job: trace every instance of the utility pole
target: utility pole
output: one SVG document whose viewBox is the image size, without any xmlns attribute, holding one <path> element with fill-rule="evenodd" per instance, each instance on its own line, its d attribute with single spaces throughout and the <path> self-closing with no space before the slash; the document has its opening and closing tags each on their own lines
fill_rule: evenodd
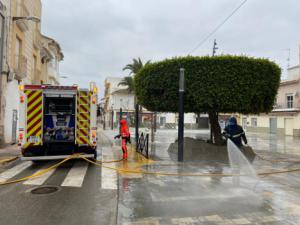
<svg viewBox="0 0 300 225">
<path fill-rule="evenodd" d="M 184 156 L 184 93 L 185 89 L 184 84 L 184 68 L 180 68 L 179 85 L 179 111 L 178 130 L 178 160 L 179 162 L 183 162 Z"/>
<path fill-rule="evenodd" d="M 289 47 L 287 50 L 288 51 L 287 64 L 287 72 L 290 67 L 290 55 L 291 51 Z"/>
<path fill-rule="evenodd" d="M 215 56 L 216 52 L 217 48 L 218 50 L 216 39 L 214 39 L 213 49 L 212 56 Z"/>
</svg>

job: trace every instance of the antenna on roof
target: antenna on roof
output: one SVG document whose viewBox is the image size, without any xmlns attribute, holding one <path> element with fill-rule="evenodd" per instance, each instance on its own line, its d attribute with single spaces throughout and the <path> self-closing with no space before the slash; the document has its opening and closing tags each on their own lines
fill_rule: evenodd
<svg viewBox="0 0 300 225">
<path fill-rule="evenodd" d="M 289 47 L 287 50 L 288 51 L 287 64 L 287 72 L 290 67 L 290 55 L 291 51 Z"/>
</svg>

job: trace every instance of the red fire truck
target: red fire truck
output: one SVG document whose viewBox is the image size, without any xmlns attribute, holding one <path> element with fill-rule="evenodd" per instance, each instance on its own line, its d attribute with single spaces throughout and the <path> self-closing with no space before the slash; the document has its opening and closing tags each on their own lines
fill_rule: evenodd
<svg viewBox="0 0 300 225">
<path fill-rule="evenodd" d="M 36 160 L 63 159 L 74 153 L 82 153 L 84 157 L 93 158 L 97 158 L 97 117 L 96 113 L 97 109 L 97 88 L 95 84 L 91 82 L 90 89 L 80 89 L 76 86 L 29 85 L 20 85 L 20 111 L 19 122 L 18 143 L 22 151 L 22 160 Z"/>
</svg>

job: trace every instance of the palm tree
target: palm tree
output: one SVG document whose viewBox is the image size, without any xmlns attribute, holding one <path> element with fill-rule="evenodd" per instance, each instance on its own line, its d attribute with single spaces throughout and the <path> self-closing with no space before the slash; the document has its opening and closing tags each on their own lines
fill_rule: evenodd
<svg viewBox="0 0 300 225">
<path fill-rule="evenodd" d="M 151 61 L 149 59 L 144 65 L 140 58 L 139 56 L 137 59 L 133 58 L 133 62 L 132 64 L 128 64 L 123 68 L 123 72 L 125 70 L 130 70 L 130 75 L 132 74 L 134 75 L 138 73 L 143 67 L 149 64 L 150 64 Z"/>
<path fill-rule="evenodd" d="M 127 89 L 129 93 L 133 93 L 134 95 L 134 78 L 133 80 L 134 75 L 136 74 L 145 66 L 151 63 L 151 62 L 149 59 L 144 65 L 142 61 L 139 56 L 136 60 L 136 58 L 133 58 L 133 63 L 129 64 L 128 64 L 123 68 L 123 72 L 124 70 L 128 70 L 130 71 L 129 75 L 133 75 L 133 76 L 127 76 L 122 79 L 118 85 L 119 86 L 127 86 Z M 135 95 L 134 96 L 134 105 L 138 107 L 137 99 Z M 140 105 L 140 110 L 141 112 L 142 108 Z M 139 120 L 141 121 L 141 114 Z"/>
<path fill-rule="evenodd" d="M 120 86 L 128 86 L 127 90 L 131 93 L 134 93 L 134 85 L 133 76 L 139 72 L 143 67 L 149 64 L 150 64 L 151 61 L 149 59 L 144 65 L 142 61 L 139 56 L 136 60 L 136 58 L 133 58 L 133 63 L 129 64 L 128 64 L 123 68 L 123 72 L 124 70 L 128 70 L 130 71 L 129 75 L 134 75 L 132 76 L 128 76 L 124 77 L 122 81 L 117 85 Z"/>
<path fill-rule="evenodd" d="M 119 83 L 118 86 L 127 86 L 127 89 L 129 93 L 133 93 L 134 92 L 133 77 L 129 76 L 124 77 Z"/>
</svg>

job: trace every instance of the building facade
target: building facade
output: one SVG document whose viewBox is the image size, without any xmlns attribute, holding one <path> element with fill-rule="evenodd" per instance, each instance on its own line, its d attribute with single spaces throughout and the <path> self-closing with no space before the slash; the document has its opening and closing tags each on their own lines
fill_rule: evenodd
<svg viewBox="0 0 300 225">
<path fill-rule="evenodd" d="M 288 69 L 288 74 L 287 79 L 281 81 L 277 96 L 276 102 L 273 109 L 271 113 L 267 114 L 253 115 L 245 115 L 241 116 L 242 123 L 244 127 L 247 131 L 269 133 L 274 134 L 294 136 L 300 137 L 300 61 L 299 65 Z"/>
<path fill-rule="evenodd" d="M 120 114 L 120 110 L 122 107 L 122 111 L 125 116 L 129 118 L 130 121 L 132 121 L 134 117 L 134 113 L 135 109 L 134 104 L 134 99 L 135 97 L 133 93 L 128 92 L 127 87 L 128 86 L 123 86 L 118 84 L 124 79 L 121 77 L 107 77 L 104 84 L 105 88 L 104 95 L 104 120 L 106 127 L 117 127 L 118 125 Z"/>
<path fill-rule="evenodd" d="M 42 47 L 41 25 L 40 21 L 42 9 L 41 0 L 0 0 L 0 24 L 2 24 L 1 29 L 1 65 L 0 92 L 0 145 L 16 142 L 18 120 L 19 100 L 19 95 L 18 88 L 20 84 L 41 84 L 41 78 L 49 76 L 43 72 L 41 51 Z"/>
<path fill-rule="evenodd" d="M 44 35 L 41 35 L 41 40 L 42 44 L 41 51 L 41 63 L 42 63 L 41 67 L 42 71 L 41 75 L 43 76 L 39 77 L 38 83 L 39 82 L 45 84 L 58 85 L 60 84 L 59 69 L 59 63 L 63 60 L 64 56 L 62 52 L 61 48 L 58 42 L 55 41 L 55 40 Z"/>
</svg>

